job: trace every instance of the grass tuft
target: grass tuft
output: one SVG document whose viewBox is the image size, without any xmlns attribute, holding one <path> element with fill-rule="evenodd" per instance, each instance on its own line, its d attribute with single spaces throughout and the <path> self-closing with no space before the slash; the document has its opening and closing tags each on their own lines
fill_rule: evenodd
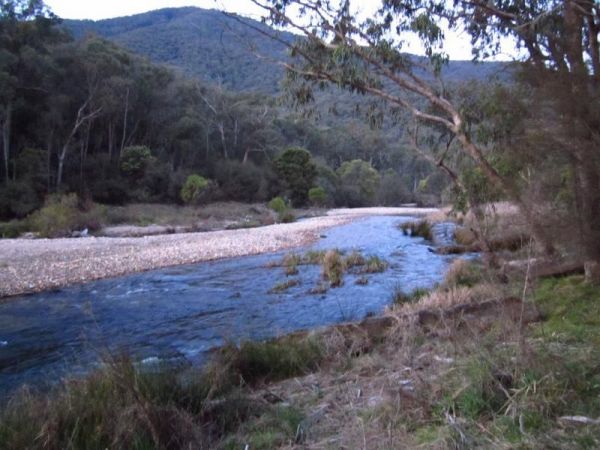
<svg viewBox="0 0 600 450">
<path fill-rule="evenodd" d="M 426 220 L 415 221 L 405 222 L 400 224 L 399 228 L 403 231 L 404 235 L 414 237 L 421 237 L 429 241 L 433 241 L 433 233 L 431 224 Z"/>
<path fill-rule="evenodd" d="M 346 268 L 345 263 L 340 252 L 336 250 L 327 251 L 323 259 L 322 268 L 322 274 L 324 279 L 329 281 L 332 287 L 338 287 L 342 285 L 344 272 Z"/>
<path fill-rule="evenodd" d="M 300 281 L 297 279 L 290 279 L 276 284 L 269 292 L 270 294 L 284 292 L 293 287 L 300 285 Z"/>
</svg>

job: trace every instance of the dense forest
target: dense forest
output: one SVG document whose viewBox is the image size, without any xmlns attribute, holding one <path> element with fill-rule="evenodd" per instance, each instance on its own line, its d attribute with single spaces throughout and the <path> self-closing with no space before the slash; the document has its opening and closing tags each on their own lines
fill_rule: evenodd
<svg viewBox="0 0 600 450">
<path fill-rule="evenodd" d="M 40 3 L 35 9 L 23 8 L 20 1 L 5 4 L 0 32 L 2 50 L 2 163 L 0 171 L 0 219 L 23 218 L 41 206 L 48 194 L 74 192 L 83 200 L 109 204 L 132 202 L 182 202 L 180 191 L 188 175 L 198 174 L 212 181 L 201 200 L 265 201 L 286 191 L 285 181 L 278 176 L 272 162 L 283 149 L 295 146 L 310 150 L 318 171 L 312 183 L 326 190 L 328 204 L 357 205 L 375 203 L 393 204 L 418 199 L 433 202 L 446 184 L 446 180 L 407 149 L 397 131 L 371 127 L 353 105 L 360 98 L 346 94 L 338 104 L 332 89 L 320 96 L 320 113 L 311 115 L 295 109 L 259 89 L 235 91 L 260 81 L 274 87 L 278 82 L 254 70 L 259 66 L 272 75 L 278 72 L 263 64 L 251 63 L 253 56 L 238 46 L 235 60 L 227 57 L 228 65 L 198 50 L 197 57 L 233 76 L 235 66 L 244 79 L 238 83 L 230 77 L 217 84 L 214 73 L 203 73 L 211 82 L 188 75 L 204 69 L 180 70 L 155 63 L 97 35 L 81 32 L 88 22 L 63 24 Z M 161 42 L 163 54 L 180 55 L 179 47 L 160 33 L 178 34 L 177 17 L 202 19 L 195 25 L 213 38 L 205 48 L 224 54 L 217 41 L 223 38 L 223 16 L 211 11 L 184 8 L 94 24 L 97 31 L 107 35 L 136 31 L 149 33 Z M 376 188 L 358 192 L 352 179 L 339 172 L 344 162 L 359 160 L 375 169 Z M 432 181 L 427 189 L 416 190 L 428 176 Z M 356 171 L 373 175 L 356 161 Z M 191 29 L 181 32 L 180 39 L 186 40 Z M 183 55 L 182 60 L 195 62 Z"/>
</svg>

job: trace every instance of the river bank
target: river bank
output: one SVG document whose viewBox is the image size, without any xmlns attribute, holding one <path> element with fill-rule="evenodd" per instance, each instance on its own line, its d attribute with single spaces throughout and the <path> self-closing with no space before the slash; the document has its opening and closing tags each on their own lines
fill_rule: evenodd
<svg viewBox="0 0 600 450">
<path fill-rule="evenodd" d="M 278 224 L 248 229 L 230 230 L 124 238 L 99 237 L 48 239 L 10 239 L 0 240 L 0 298 L 48 290 L 84 282 L 166 267 L 240 256 L 254 255 L 299 247 L 318 240 L 321 231 L 370 215 L 421 215 L 435 213 L 437 209 L 401 208 L 363 208 L 355 210 L 347 209 L 329 211 L 326 216 L 312 218 L 290 224 Z"/>
</svg>

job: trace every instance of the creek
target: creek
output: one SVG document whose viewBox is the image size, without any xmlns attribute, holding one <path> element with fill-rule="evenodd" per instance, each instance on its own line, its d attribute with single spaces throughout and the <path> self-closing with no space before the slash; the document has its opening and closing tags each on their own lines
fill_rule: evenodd
<svg viewBox="0 0 600 450">
<path fill-rule="evenodd" d="M 386 272 L 367 275 L 368 285 L 356 285 L 358 275 L 346 274 L 342 287 L 332 288 L 322 294 L 309 293 L 320 282 L 320 266 L 299 266 L 298 285 L 280 293 L 268 293 L 276 284 L 287 279 L 283 267 L 268 267 L 289 252 L 229 259 L 167 268 L 116 278 L 97 281 L 53 291 L 12 298 L 0 304 L 0 397 L 25 383 L 42 388 L 66 376 L 78 376 L 99 365 L 103 355 L 125 352 L 141 364 L 202 364 L 210 350 L 229 342 L 263 339 L 294 331 L 361 319 L 368 315 L 381 313 L 390 302 L 395 288 L 408 293 L 417 288 L 430 288 L 442 280 L 448 266 L 455 257 L 438 255 L 430 251 L 432 244 L 422 239 L 406 236 L 396 227 L 410 217 L 373 216 L 327 230 L 317 243 L 294 251 L 300 255 L 308 250 L 337 249 L 344 251 L 358 250 L 364 255 L 378 255 L 390 264 Z M 452 241 L 453 224 L 438 224 L 433 227 L 437 245 L 446 245 Z"/>
</svg>

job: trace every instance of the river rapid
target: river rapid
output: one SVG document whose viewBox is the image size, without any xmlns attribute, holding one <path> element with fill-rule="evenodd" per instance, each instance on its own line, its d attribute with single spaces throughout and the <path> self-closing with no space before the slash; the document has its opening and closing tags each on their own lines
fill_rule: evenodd
<svg viewBox="0 0 600 450">
<path fill-rule="evenodd" d="M 361 219 L 326 231 L 319 241 L 313 245 L 295 250 L 299 255 L 309 250 L 338 249 L 345 251 L 359 250 L 364 255 L 376 255 L 389 262 L 386 272 L 367 275 L 368 285 L 356 285 L 357 275 L 346 275 L 342 286 L 318 295 L 310 292 L 320 281 L 320 266 L 299 266 L 298 285 L 280 293 L 268 293 L 276 284 L 287 279 L 283 267 L 268 267 L 288 252 L 253 256 L 180 266 L 98 281 L 53 291 L 12 298 L 0 305 L 0 398 L 22 384 L 43 388 L 67 376 L 78 376 L 101 364 L 102 355 L 125 352 L 142 365 L 161 363 L 178 364 L 200 364 L 205 361 L 209 351 L 228 342 L 263 339 L 294 331 L 361 319 L 368 315 L 381 313 L 390 302 L 395 288 L 409 293 L 416 288 L 431 288 L 442 279 L 454 256 L 442 256 L 431 252 L 432 243 L 405 235 L 396 227 L 411 217 L 378 216 Z M 451 243 L 453 224 L 439 224 L 434 227 L 437 246 Z"/>
</svg>

